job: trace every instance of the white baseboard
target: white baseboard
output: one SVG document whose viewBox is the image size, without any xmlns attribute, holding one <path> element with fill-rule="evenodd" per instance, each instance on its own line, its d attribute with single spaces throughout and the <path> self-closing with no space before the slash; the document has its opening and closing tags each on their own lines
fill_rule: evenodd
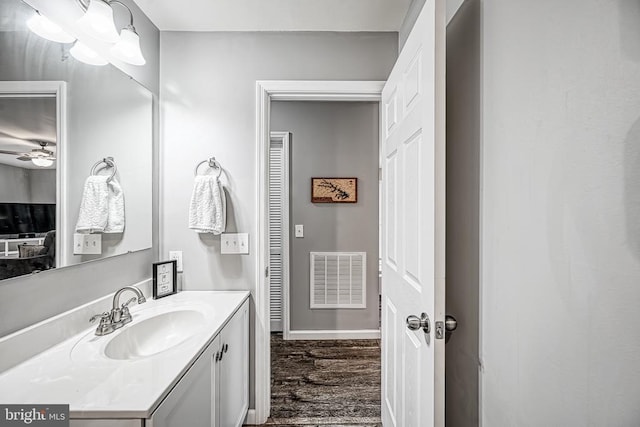
<svg viewBox="0 0 640 427">
<path fill-rule="evenodd" d="M 334 339 L 332 340 L 341 339 L 380 339 L 380 330 L 376 329 L 377 330 L 303 330 L 289 331 L 286 339 L 291 340 L 327 340 Z"/>
<path fill-rule="evenodd" d="M 247 412 L 247 414 L 245 420 L 244 425 L 258 425 L 256 422 L 256 413 L 255 409 L 249 409 Z"/>
</svg>

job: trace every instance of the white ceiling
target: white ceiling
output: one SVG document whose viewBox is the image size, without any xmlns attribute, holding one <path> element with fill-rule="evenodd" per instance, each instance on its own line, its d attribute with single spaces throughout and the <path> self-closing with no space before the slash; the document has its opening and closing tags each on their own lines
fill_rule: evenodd
<svg viewBox="0 0 640 427">
<path fill-rule="evenodd" d="M 406 14 L 411 0 L 136 0 L 136 3 L 161 31 L 398 31 Z"/>
<path fill-rule="evenodd" d="M 16 160 L 23 154 L 42 147 L 36 141 L 45 141 L 50 144 L 45 148 L 56 153 L 56 97 L 20 97 L 2 96 L 0 100 L 0 150 L 12 151 L 17 154 L 0 154 L 0 163 L 28 169 L 42 169 L 29 161 Z M 55 168 L 54 165 L 48 168 Z"/>
</svg>

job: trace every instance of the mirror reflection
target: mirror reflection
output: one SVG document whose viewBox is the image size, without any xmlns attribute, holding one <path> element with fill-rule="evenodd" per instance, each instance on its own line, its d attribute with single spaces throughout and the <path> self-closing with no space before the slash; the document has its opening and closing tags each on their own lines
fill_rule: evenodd
<svg viewBox="0 0 640 427">
<path fill-rule="evenodd" d="M 56 82 L 63 88 L 61 95 L 28 91 L 21 93 L 0 90 L 0 280 L 149 248 L 152 244 L 151 229 L 153 102 L 151 93 L 118 69 L 110 65 L 99 67 L 83 64 L 68 54 L 71 45 L 47 41 L 29 31 L 25 22 L 36 12 L 20 0 L 3 0 L 0 5 L 0 83 L 29 87 L 37 83 Z M 99 220 L 86 227 L 78 227 L 87 193 L 91 180 L 105 183 L 106 214 L 101 206 L 93 213 Z M 121 204 L 119 227 L 102 229 L 99 223 L 111 213 L 112 199 Z M 111 158 L 118 169 L 110 167 L 102 161 Z"/>
<path fill-rule="evenodd" d="M 18 276 L 36 271 L 43 271 L 56 267 L 56 201 L 57 197 L 56 180 L 56 146 L 57 142 L 56 121 L 56 96 L 26 94 L 22 96 L 9 95 L 5 96 L 0 95 L 0 183 L 0 263 L 0 279 Z"/>
</svg>

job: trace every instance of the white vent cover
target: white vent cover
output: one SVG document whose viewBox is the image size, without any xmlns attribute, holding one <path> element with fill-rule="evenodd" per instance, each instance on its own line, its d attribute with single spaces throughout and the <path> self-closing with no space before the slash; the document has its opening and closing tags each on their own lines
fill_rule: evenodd
<svg viewBox="0 0 640 427">
<path fill-rule="evenodd" d="M 366 308 L 366 252 L 310 252 L 310 308 Z"/>
</svg>

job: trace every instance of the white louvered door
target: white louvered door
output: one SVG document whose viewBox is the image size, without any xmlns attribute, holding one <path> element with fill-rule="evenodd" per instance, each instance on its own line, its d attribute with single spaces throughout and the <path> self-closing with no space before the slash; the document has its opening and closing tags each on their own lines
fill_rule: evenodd
<svg viewBox="0 0 640 427">
<path fill-rule="evenodd" d="M 269 273 L 270 299 L 270 323 L 272 332 L 279 332 L 284 330 L 284 311 L 285 304 L 288 299 L 285 294 L 286 284 L 288 280 L 288 257 L 289 235 L 288 231 L 289 223 L 288 219 L 289 169 L 289 132 L 271 132 L 269 151 L 269 233 L 270 239 L 269 244 L 270 250 Z"/>
</svg>

